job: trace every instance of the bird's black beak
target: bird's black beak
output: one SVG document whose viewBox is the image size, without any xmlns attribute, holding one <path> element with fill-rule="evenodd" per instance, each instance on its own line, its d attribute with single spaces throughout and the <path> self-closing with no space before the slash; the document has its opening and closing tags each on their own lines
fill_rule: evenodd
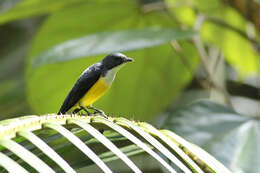
<svg viewBox="0 0 260 173">
<path fill-rule="evenodd" d="M 126 62 L 130 62 L 134 61 L 132 58 L 126 57 L 124 61 Z"/>
</svg>

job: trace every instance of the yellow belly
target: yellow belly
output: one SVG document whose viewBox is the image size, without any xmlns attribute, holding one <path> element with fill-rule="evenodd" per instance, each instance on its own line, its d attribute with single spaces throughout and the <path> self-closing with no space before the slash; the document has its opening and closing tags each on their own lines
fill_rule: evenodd
<svg viewBox="0 0 260 173">
<path fill-rule="evenodd" d="M 105 94 L 106 90 L 107 91 L 109 87 L 109 85 L 105 83 L 105 82 L 102 78 L 101 76 L 99 79 L 89 90 L 80 100 L 78 103 L 79 106 L 81 106 L 85 107 L 91 105 L 98 99 Z"/>
</svg>

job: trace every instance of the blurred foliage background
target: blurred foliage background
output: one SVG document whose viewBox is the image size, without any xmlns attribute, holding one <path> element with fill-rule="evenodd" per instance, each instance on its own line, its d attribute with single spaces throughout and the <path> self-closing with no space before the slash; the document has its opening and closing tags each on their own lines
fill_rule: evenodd
<svg viewBox="0 0 260 173">
<path fill-rule="evenodd" d="M 106 54 L 119 51 L 135 59 L 135 63 L 129 64 L 119 72 L 110 91 L 94 105 L 104 110 L 107 114 L 121 116 L 138 120 L 151 122 L 158 127 L 171 129 L 190 141 L 200 145 L 228 167 L 235 172 L 260 172 L 260 168 L 257 163 L 260 159 L 260 125 L 259 121 L 260 113 L 259 91 L 260 83 L 260 4 L 259 0 L 121 0 L 65 0 L 61 1 L 45 0 L 0 0 L 0 119 L 8 118 L 31 114 L 44 114 L 57 112 L 67 94 L 83 70 L 90 65 L 102 59 Z"/>
</svg>

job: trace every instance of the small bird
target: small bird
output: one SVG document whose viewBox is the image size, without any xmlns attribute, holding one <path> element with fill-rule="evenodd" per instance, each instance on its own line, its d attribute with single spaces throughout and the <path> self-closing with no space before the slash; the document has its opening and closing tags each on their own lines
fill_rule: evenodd
<svg viewBox="0 0 260 173">
<path fill-rule="evenodd" d="M 73 87 L 70 91 L 62 105 L 58 113 L 58 114 L 75 113 L 80 112 L 78 111 L 84 110 L 89 116 L 90 112 L 86 109 L 90 109 L 95 111 L 95 113 L 100 113 L 103 115 L 105 115 L 103 111 L 93 107 L 92 104 L 102 96 L 104 95 L 111 85 L 119 69 L 128 62 L 134 61 L 130 58 L 121 53 L 113 53 L 106 56 L 102 61 L 97 63 L 90 66 L 82 73 Z"/>
</svg>

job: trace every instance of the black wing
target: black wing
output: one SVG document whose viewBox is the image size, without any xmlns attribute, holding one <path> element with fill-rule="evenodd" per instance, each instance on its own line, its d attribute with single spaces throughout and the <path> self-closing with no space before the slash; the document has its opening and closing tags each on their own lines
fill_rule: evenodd
<svg viewBox="0 0 260 173">
<path fill-rule="evenodd" d="M 81 75 L 73 87 L 70 91 L 64 102 L 59 111 L 58 114 L 64 114 L 72 108 L 86 93 L 90 88 L 94 85 L 101 75 L 101 67 L 100 63 L 96 63 L 98 64 L 95 64 L 86 69 Z"/>
</svg>

